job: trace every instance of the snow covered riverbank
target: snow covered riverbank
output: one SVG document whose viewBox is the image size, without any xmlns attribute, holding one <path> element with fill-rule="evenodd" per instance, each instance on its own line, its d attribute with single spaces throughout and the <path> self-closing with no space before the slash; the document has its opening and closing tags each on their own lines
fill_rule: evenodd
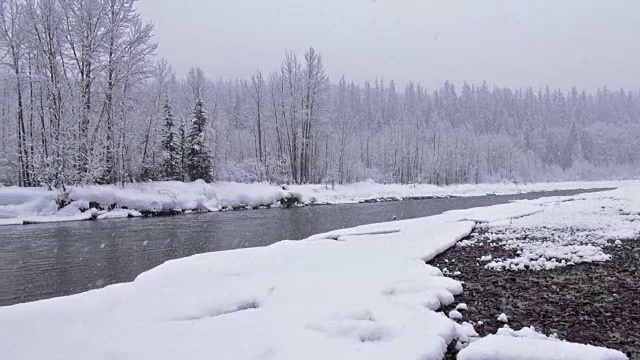
<svg viewBox="0 0 640 360">
<path fill-rule="evenodd" d="M 427 184 L 411 184 L 407 185 L 395 184 L 379 184 L 372 182 L 366 182 L 344 185 L 336 185 L 334 190 L 331 186 L 319 185 L 296 185 L 289 187 L 303 196 L 304 201 L 312 201 L 317 204 L 333 204 L 367 202 L 438 197 L 462 197 L 492 195 L 503 195 L 564 190 L 612 188 L 617 188 L 621 186 L 637 183 L 639 181 L 598 181 L 594 182 L 562 182 L 518 184 L 510 183 L 476 184 L 465 184 L 445 186 L 439 186 Z"/>
<path fill-rule="evenodd" d="M 123 187 L 110 185 L 76 186 L 68 188 L 66 193 L 37 188 L 0 187 L 0 225 L 7 225 L 141 216 L 143 214 L 164 214 L 217 211 L 227 209 L 237 209 L 318 204 L 336 204 L 453 196 L 480 196 L 490 194 L 516 194 L 530 192 L 617 187 L 631 182 L 569 182 L 565 183 L 457 185 L 452 186 L 380 184 L 369 182 L 331 187 L 323 185 L 293 185 L 284 190 L 278 186 L 268 184 L 208 183 L 197 181 L 192 183 L 174 182 L 160 182 L 128 184 Z"/>
<path fill-rule="evenodd" d="M 488 269 L 501 271 L 546 270 L 583 263 L 610 261 L 611 256 L 606 253 L 606 249 L 624 240 L 634 240 L 640 236 L 640 186 L 620 188 L 614 192 L 605 192 L 582 194 L 567 198 L 543 198 L 527 202 L 538 204 L 543 211 L 531 216 L 502 223 L 484 225 L 481 229 L 484 235 L 457 245 L 462 246 L 471 246 L 489 243 L 496 249 L 503 248 L 518 255 L 514 256 L 498 256 L 489 252 L 478 259 Z"/>
<path fill-rule="evenodd" d="M 299 195 L 268 184 L 248 184 L 222 183 L 208 184 L 202 181 L 188 183 L 168 181 L 132 184 L 128 184 L 124 186 L 106 185 L 78 186 L 69 187 L 65 193 L 61 191 L 50 191 L 40 188 L 26 188 L 10 187 L 0 188 L 0 225 L 36 223 L 140 216 L 144 213 L 149 214 L 170 214 L 194 212 L 220 211 L 224 209 L 270 207 L 294 202 Z"/>
<path fill-rule="evenodd" d="M 504 226 L 541 215 L 567 202 L 565 197 L 543 201 L 527 201 L 474 209 L 455 211 L 431 217 L 369 225 L 316 235 L 302 241 L 285 241 L 266 247 L 205 254 L 168 262 L 139 276 L 135 281 L 72 296 L 0 308 L 0 353 L 11 359 L 102 359 L 106 358 L 153 359 L 367 359 L 443 359 L 449 343 L 456 341 L 468 342 L 475 334 L 471 323 L 458 324 L 437 309 L 453 303 L 463 289 L 462 283 L 443 275 L 439 269 L 425 263 L 469 234 L 478 222 Z M 545 341 L 554 341 L 552 348 L 580 359 L 627 359 L 621 352 L 599 348 L 590 348 L 538 337 L 533 341 L 517 340 L 500 335 L 473 342 L 464 352 L 464 359 L 499 359 L 504 347 L 546 347 Z M 639 187 L 580 197 L 583 207 L 598 208 L 603 201 L 629 215 L 640 211 Z M 537 359 L 549 354 L 521 350 L 516 359 Z M 574 221 L 580 214 L 570 216 L 570 209 L 555 221 Z M 603 213 L 597 224 L 606 224 L 609 213 Z"/>
<path fill-rule="evenodd" d="M 568 340 L 613 348 L 623 352 L 631 359 L 640 359 L 640 313 L 637 295 L 640 291 L 638 265 L 640 258 L 640 188 L 636 186 L 609 192 L 586 194 L 562 198 L 545 198 L 525 202 L 539 205 L 540 212 L 521 218 L 478 225 L 471 236 L 437 257 L 430 263 L 465 284 L 465 291 L 456 299 L 467 304 L 469 311 L 463 313 L 459 320 L 474 322 L 476 331 L 484 336 L 505 333 L 504 324 L 496 319 L 500 315 L 513 328 L 533 326 L 546 334 Z M 556 349 L 554 344 L 538 343 L 539 336 L 525 336 L 529 339 L 508 339 L 489 336 L 486 341 L 472 342 L 470 347 L 459 353 L 458 359 L 497 359 L 546 358 L 583 359 L 593 352 L 591 347 Z M 498 341 L 502 343 L 499 355 L 493 348 Z M 453 305 L 445 310 L 454 310 Z M 610 358 L 603 354 L 600 358 Z"/>
</svg>

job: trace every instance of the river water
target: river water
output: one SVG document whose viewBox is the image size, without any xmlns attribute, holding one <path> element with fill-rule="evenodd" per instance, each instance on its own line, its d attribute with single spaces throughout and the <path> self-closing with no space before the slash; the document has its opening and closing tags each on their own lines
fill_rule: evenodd
<svg viewBox="0 0 640 360">
<path fill-rule="evenodd" d="M 234 211 L 167 217 L 124 219 L 0 227 L 0 306 L 74 294 L 116 283 L 131 281 L 138 275 L 169 260 L 207 252 L 268 245 L 284 239 L 297 240 L 322 232 L 371 223 L 390 221 L 395 214 L 397 220 L 435 215 L 450 210 L 493 205 L 520 199 L 531 199 L 547 196 L 565 196 L 588 191 L 558 191 L 554 192 L 513 195 L 397 201 L 393 202 L 315 206 L 287 209 Z"/>
</svg>

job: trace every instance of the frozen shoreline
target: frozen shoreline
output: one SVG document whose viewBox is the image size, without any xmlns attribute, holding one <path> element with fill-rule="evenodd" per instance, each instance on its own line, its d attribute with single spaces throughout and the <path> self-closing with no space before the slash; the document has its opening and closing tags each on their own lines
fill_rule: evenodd
<svg viewBox="0 0 640 360">
<path fill-rule="evenodd" d="M 478 340 L 472 324 L 455 322 L 436 310 L 455 303 L 455 296 L 463 292 L 463 284 L 443 274 L 441 270 L 425 263 L 470 234 L 477 223 L 501 226 L 590 224 L 594 231 L 620 236 L 640 230 L 639 186 L 602 193 L 516 202 L 482 208 L 453 211 L 431 217 L 367 225 L 320 234 L 301 241 L 283 241 L 270 246 L 204 254 L 168 262 L 137 277 L 134 281 L 76 295 L 0 308 L 0 351 L 13 359 L 101 359 L 106 356 L 142 359 L 240 359 L 404 359 L 443 359 L 449 344 L 456 341 L 471 344 L 459 354 L 466 359 L 499 358 L 500 353 L 516 359 L 542 359 L 549 354 L 530 350 L 548 345 L 569 358 L 592 359 L 627 359 L 618 351 L 563 342 L 526 331 L 516 334 L 507 331 Z"/>
<path fill-rule="evenodd" d="M 279 186 L 267 184 L 214 183 L 209 184 L 199 181 L 190 183 L 176 182 L 157 182 L 130 184 L 124 186 L 106 185 L 74 186 L 68 188 L 66 193 L 38 188 L 0 187 L 0 225 L 11 225 L 133 217 L 145 215 L 176 214 L 219 211 L 230 209 L 248 209 L 293 206 L 340 204 L 434 198 L 516 194 L 565 190 L 585 190 L 603 188 L 616 188 L 636 181 L 565 182 L 561 183 L 456 185 L 444 187 L 422 184 L 404 185 L 367 182 L 332 187 L 325 185 L 288 185 L 285 190 Z"/>
</svg>

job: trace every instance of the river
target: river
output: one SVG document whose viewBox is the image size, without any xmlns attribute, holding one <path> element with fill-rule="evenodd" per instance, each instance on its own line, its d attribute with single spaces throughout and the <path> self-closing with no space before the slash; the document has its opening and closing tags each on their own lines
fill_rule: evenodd
<svg viewBox="0 0 640 360">
<path fill-rule="evenodd" d="M 520 199 L 531 199 L 547 196 L 566 196 L 590 191 L 581 190 L 513 195 L 395 201 L 391 202 L 314 206 L 286 209 L 234 211 L 166 217 L 124 219 L 0 227 L 0 306 L 3 306 L 78 293 L 112 284 L 131 281 L 138 275 L 169 260 L 209 252 L 268 245 L 284 239 L 297 240 L 322 232 L 377 222 L 391 221 L 394 215 L 398 220 L 434 215 L 450 210 L 494 205 Z"/>
</svg>

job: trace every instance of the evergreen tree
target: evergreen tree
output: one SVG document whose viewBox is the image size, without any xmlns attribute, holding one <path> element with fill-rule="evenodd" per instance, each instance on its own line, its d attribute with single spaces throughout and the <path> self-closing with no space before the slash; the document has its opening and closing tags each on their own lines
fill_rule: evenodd
<svg viewBox="0 0 640 360">
<path fill-rule="evenodd" d="M 580 151 L 579 147 L 580 143 L 579 135 L 574 121 L 571 126 L 567 139 L 562 150 L 560 161 L 560 165 L 563 170 L 566 170 L 572 167 L 574 163 L 574 161 L 579 160 L 580 155 Z"/>
<path fill-rule="evenodd" d="M 180 123 L 179 133 L 179 137 L 178 141 L 179 147 L 178 149 L 180 158 L 180 165 L 179 169 L 181 178 L 183 179 L 185 178 L 186 170 L 187 147 L 187 142 L 185 129 L 186 127 L 184 120 Z"/>
<path fill-rule="evenodd" d="M 194 109 L 194 115 L 188 135 L 187 142 L 186 172 L 190 180 L 194 180 L 201 179 L 205 181 L 211 181 L 211 156 L 205 140 L 205 127 L 207 119 L 206 113 L 202 99 L 197 99 Z"/>
<path fill-rule="evenodd" d="M 161 170 L 162 178 L 166 180 L 182 180 L 181 173 L 181 151 L 175 137 L 174 128 L 174 117 L 171 105 L 167 99 L 164 106 L 164 123 L 163 136 L 161 144 L 162 148 L 162 161 Z"/>
<path fill-rule="evenodd" d="M 158 171 L 157 167 L 153 163 L 152 158 L 144 158 L 142 164 L 140 173 L 139 180 L 146 181 L 153 181 L 158 180 Z M 105 181 L 104 183 L 109 183 Z"/>
</svg>

